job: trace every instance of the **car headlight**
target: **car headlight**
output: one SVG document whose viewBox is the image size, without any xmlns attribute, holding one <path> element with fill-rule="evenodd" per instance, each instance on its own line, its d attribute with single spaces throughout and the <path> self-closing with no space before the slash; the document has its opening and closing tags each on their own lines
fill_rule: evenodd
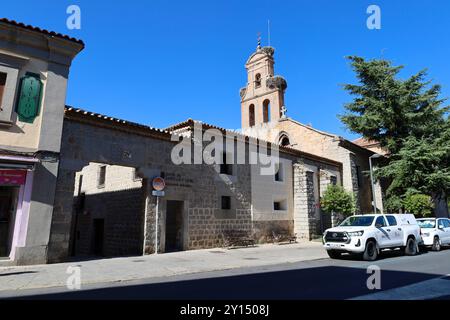
<svg viewBox="0 0 450 320">
<path fill-rule="evenodd" d="M 364 233 L 364 231 L 357 231 L 355 232 L 350 232 L 346 233 L 349 235 L 347 236 L 354 237 L 361 237 Z"/>
</svg>

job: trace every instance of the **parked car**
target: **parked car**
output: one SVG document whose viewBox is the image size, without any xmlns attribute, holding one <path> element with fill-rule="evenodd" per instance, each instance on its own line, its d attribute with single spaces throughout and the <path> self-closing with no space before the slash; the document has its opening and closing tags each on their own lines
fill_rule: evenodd
<svg viewBox="0 0 450 320">
<path fill-rule="evenodd" d="M 450 220 L 445 218 L 426 218 L 422 219 L 418 219 L 418 224 L 421 229 L 421 233 L 424 247 L 430 247 L 434 251 L 440 251 L 442 246 L 446 246 L 450 245 Z"/>
<path fill-rule="evenodd" d="M 329 256 L 334 259 L 340 258 L 343 253 L 349 253 L 360 254 L 365 261 L 373 261 L 377 259 L 379 254 L 382 250 L 400 248 L 404 251 L 406 255 L 416 255 L 419 251 L 419 245 L 422 241 L 420 232 L 421 230 L 413 214 L 388 214 L 384 215 L 378 214 L 370 215 L 356 215 L 349 217 L 337 227 L 331 228 L 325 231 L 323 238 L 324 246 Z"/>
</svg>

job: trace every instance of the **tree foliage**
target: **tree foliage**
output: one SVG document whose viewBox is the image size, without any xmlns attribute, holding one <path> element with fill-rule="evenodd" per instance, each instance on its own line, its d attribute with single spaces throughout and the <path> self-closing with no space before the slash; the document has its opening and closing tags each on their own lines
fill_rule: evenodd
<svg viewBox="0 0 450 320">
<path fill-rule="evenodd" d="M 355 211 L 356 206 L 353 194 L 350 192 L 345 191 L 343 187 L 335 185 L 329 185 L 324 194 L 321 201 L 321 206 L 324 211 L 328 213 L 340 213 L 347 216 L 353 214 Z"/>
<path fill-rule="evenodd" d="M 364 58 L 352 56 L 349 60 L 359 82 L 358 84 L 348 84 L 343 87 L 354 97 L 354 101 L 345 105 L 346 113 L 340 116 L 341 120 L 352 131 L 360 134 L 368 140 L 378 141 L 382 147 L 389 151 L 388 159 L 378 163 L 378 168 L 375 173 L 376 178 L 387 178 L 391 183 L 387 191 L 387 195 L 390 200 L 388 204 L 392 207 L 399 207 L 399 199 L 404 199 L 408 193 L 421 193 L 432 196 L 435 202 L 446 203 L 446 198 L 450 191 L 450 122 L 448 116 L 449 106 L 443 106 L 444 100 L 439 98 L 441 91 L 441 87 L 426 80 L 427 72 L 423 70 L 405 80 L 398 78 L 403 66 L 393 66 L 391 62 L 384 60 L 365 60 Z"/>
<path fill-rule="evenodd" d="M 431 217 L 433 212 L 433 205 L 431 197 L 423 194 L 409 194 L 404 201 L 404 205 L 406 212 L 411 213 L 423 217 Z"/>
</svg>

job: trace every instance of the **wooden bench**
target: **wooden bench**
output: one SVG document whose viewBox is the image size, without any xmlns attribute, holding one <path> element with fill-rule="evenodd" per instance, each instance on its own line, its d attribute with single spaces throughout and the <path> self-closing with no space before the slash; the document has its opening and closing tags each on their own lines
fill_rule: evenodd
<svg viewBox="0 0 450 320">
<path fill-rule="evenodd" d="M 248 232 L 238 231 L 232 231 L 224 233 L 224 246 L 229 247 L 244 247 L 253 246 L 257 243 L 256 242 L 254 238 L 249 236 Z"/>
<path fill-rule="evenodd" d="M 273 242 L 276 243 L 289 243 L 289 244 L 298 242 L 297 241 L 297 236 L 296 234 L 292 235 L 287 232 L 281 231 L 283 232 L 277 232 L 273 231 L 272 233 L 273 237 Z"/>
</svg>

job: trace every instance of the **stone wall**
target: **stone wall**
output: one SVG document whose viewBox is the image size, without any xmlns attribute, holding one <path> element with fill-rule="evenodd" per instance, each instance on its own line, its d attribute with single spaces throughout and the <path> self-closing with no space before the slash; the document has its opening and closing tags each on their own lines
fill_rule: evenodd
<svg viewBox="0 0 450 320">
<path fill-rule="evenodd" d="M 236 214 L 235 218 L 229 219 L 218 219 L 215 215 L 215 209 L 190 208 L 189 211 L 189 234 L 188 243 L 189 249 L 213 248 L 223 246 L 225 241 L 228 236 L 238 236 L 245 235 L 248 237 L 252 237 L 252 227 L 251 214 L 250 210 L 236 210 Z"/>
<path fill-rule="evenodd" d="M 269 221 L 253 221 L 253 235 L 258 243 L 269 243 L 273 241 L 273 234 L 278 235 L 282 234 L 293 235 L 294 233 L 294 220 L 273 220 Z"/>
<path fill-rule="evenodd" d="M 108 257 L 119 256 L 138 255 L 142 253 L 142 226 L 144 211 L 144 197 L 143 190 L 141 188 L 86 195 L 75 198 L 75 203 L 85 202 L 82 208 L 76 205 L 75 215 L 77 216 L 75 250 L 76 255 L 93 255 L 94 235 L 94 219 L 102 219 L 104 222 L 104 232 L 103 255 Z"/>
</svg>

